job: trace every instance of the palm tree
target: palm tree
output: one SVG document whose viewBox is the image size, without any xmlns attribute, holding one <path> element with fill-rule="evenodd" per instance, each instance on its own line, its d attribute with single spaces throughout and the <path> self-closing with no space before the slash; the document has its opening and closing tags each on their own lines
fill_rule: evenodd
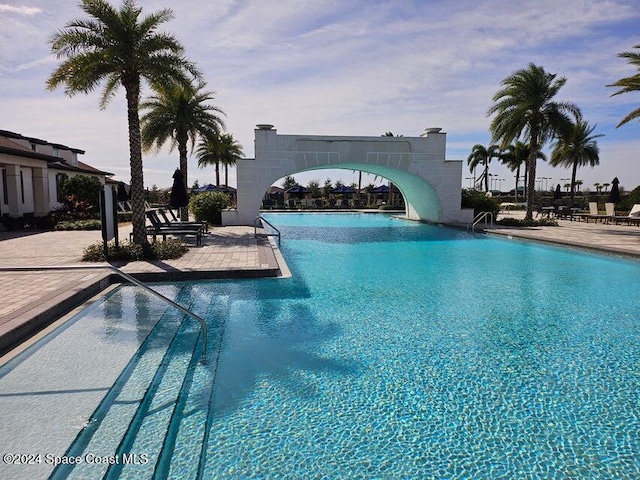
<svg viewBox="0 0 640 480">
<path fill-rule="evenodd" d="M 236 165 L 238 160 L 244 156 L 242 145 L 238 143 L 232 134 L 224 134 L 220 137 L 222 143 L 221 147 L 222 153 L 221 161 L 225 168 L 225 185 L 228 186 L 228 168 Z"/>
<path fill-rule="evenodd" d="M 613 96 L 629 92 L 640 91 L 640 71 L 632 76 L 623 78 L 614 83 L 606 86 L 611 87 L 619 87 L 620 89 L 611 95 Z M 628 63 L 635 66 L 640 70 L 640 53 L 632 52 L 623 52 L 618 54 L 618 57 L 627 59 Z M 617 126 L 617 128 L 632 120 L 640 117 L 640 108 L 637 108 L 624 117 L 621 122 Z M 640 44 L 633 47 L 633 48 L 640 49 Z"/>
<path fill-rule="evenodd" d="M 483 172 L 479 178 L 480 183 L 484 178 L 485 187 L 485 191 L 489 192 L 489 175 L 488 171 L 491 160 L 499 156 L 499 149 L 497 145 L 491 145 L 487 148 L 479 143 L 473 146 L 470 156 L 469 154 L 467 161 L 471 173 L 479 165 L 484 166 Z"/>
<path fill-rule="evenodd" d="M 490 126 L 494 141 L 500 142 L 501 147 L 505 148 L 515 139 L 522 135 L 529 144 L 530 148 L 527 164 L 526 221 L 532 221 L 535 192 L 536 164 L 539 153 L 546 142 L 562 131 L 571 127 L 571 121 L 568 114 L 580 115 L 578 107 L 572 103 L 551 101 L 566 82 L 564 77 L 556 79 L 556 74 L 547 73 L 543 68 L 530 63 L 528 68 L 519 70 L 502 80 L 502 87 L 493 97 L 494 103 L 488 111 L 488 115 L 496 114 Z"/>
<path fill-rule="evenodd" d="M 142 78 L 154 86 L 176 83 L 186 85 L 191 83 L 192 77 L 199 78 L 200 74 L 194 65 L 183 56 L 183 47 L 173 35 L 157 31 L 159 26 L 173 18 L 171 9 L 164 9 L 140 19 L 142 9 L 132 0 L 124 0 L 119 11 L 104 0 L 82 0 L 81 8 L 90 18 L 70 21 L 64 28 L 53 34 L 50 40 L 51 49 L 58 59 L 64 59 L 47 80 L 47 88 L 51 90 L 65 84 L 65 93 L 70 96 L 80 93 L 89 93 L 104 82 L 100 103 L 100 109 L 105 108 L 121 83 L 125 90 L 127 105 L 131 177 L 130 190 L 132 207 L 133 241 L 139 244 L 146 244 L 144 202 L 144 188 L 140 125 L 138 110 Z"/>
<path fill-rule="evenodd" d="M 500 153 L 500 159 L 512 172 L 516 172 L 515 193 L 515 201 L 517 204 L 520 172 L 521 167 L 526 164 L 530 151 L 529 145 L 519 140 L 514 144 L 510 145 Z M 547 160 L 543 152 L 539 152 L 537 159 Z M 527 180 L 526 167 L 525 169 L 524 177 L 525 189 L 525 198 L 526 196 L 526 186 Z"/>
<path fill-rule="evenodd" d="M 198 160 L 198 166 L 203 169 L 205 166 L 214 165 L 216 177 L 216 186 L 220 187 L 220 165 L 234 165 L 238 159 L 242 158 L 243 154 L 241 145 L 237 143 L 231 134 L 221 134 L 211 133 L 202 139 L 196 150 L 196 156 Z"/>
<path fill-rule="evenodd" d="M 215 134 L 224 128 L 224 122 L 217 114 L 225 114 L 218 108 L 206 103 L 214 99 L 213 92 L 203 92 L 204 83 L 200 83 L 196 86 L 169 85 L 158 88 L 156 95 L 145 100 L 139 107 L 147 112 L 141 117 L 141 125 L 142 146 L 145 152 L 154 149 L 158 152 L 166 142 L 170 142 L 170 151 L 177 147 L 179 154 L 179 166 L 184 178 L 184 185 L 186 190 L 188 184 L 187 175 L 188 162 L 187 153 L 189 142 L 193 151 L 197 138 L 203 138 L 211 133 Z M 187 218 L 187 207 L 181 210 L 181 218 Z"/>
<path fill-rule="evenodd" d="M 571 185 L 571 198 L 573 202 L 575 196 L 576 174 L 579 167 L 589 166 L 593 167 L 599 165 L 599 149 L 596 138 L 604 136 L 602 134 L 592 135 L 597 125 L 590 126 L 588 122 L 577 116 L 575 122 L 570 129 L 562 133 L 558 138 L 551 153 L 550 166 L 562 166 L 568 168 L 572 168 Z"/>
</svg>

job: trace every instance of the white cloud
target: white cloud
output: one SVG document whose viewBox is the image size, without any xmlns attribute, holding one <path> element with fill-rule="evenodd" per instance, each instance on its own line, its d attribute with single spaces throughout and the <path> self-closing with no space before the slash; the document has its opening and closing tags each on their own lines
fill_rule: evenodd
<svg viewBox="0 0 640 480">
<path fill-rule="evenodd" d="M 487 110 L 502 78 L 532 61 L 568 79 L 559 99 L 577 102 L 590 122 L 598 124 L 598 131 L 606 134 L 602 143 L 602 168 L 584 171 L 585 182 L 603 181 L 609 167 L 627 166 L 628 175 L 618 174 L 625 185 L 640 184 L 640 169 L 631 168 L 638 128 L 637 124 L 613 130 L 620 118 L 637 106 L 638 96 L 626 95 L 611 98 L 607 84 L 636 71 L 616 54 L 640 43 L 634 27 L 640 16 L 632 1 L 565 0 L 489 1 L 389 1 L 335 0 L 318 2 L 238 0 L 183 0 L 172 5 L 176 18 L 163 29 L 176 34 L 186 48 L 187 55 L 201 67 L 210 90 L 217 92 L 215 103 L 226 112 L 229 130 L 243 145 L 247 156 L 253 156 L 253 129 L 256 123 L 273 123 L 282 134 L 379 135 L 389 130 L 406 136 L 419 135 L 425 127 L 439 126 L 449 133 L 448 158 L 466 158 L 473 144 L 489 142 Z M 87 150 L 85 161 L 126 178 L 128 165 L 126 117 L 122 92 L 103 113 L 98 108 L 98 92 L 68 100 L 61 91 L 47 92 L 44 85 L 55 64 L 46 41 L 51 34 L 70 20 L 84 16 L 75 2 L 63 0 L 31 0 L 28 7 L 0 4 L 3 21 L 0 43 L 13 46 L 0 50 L 0 74 L 2 78 L 0 127 Z M 146 184 L 168 186 L 177 161 L 175 153 L 163 152 L 145 157 Z M 203 183 L 214 180 L 211 170 L 199 170 L 192 159 L 188 176 Z M 139 0 L 144 15 L 170 5 L 166 0 Z M 22 8 L 33 8 L 46 15 L 26 15 Z M 310 172 L 307 176 L 324 179 L 325 172 Z"/>
<path fill-rule="evenodd" d="M 6 4 L 0 4 L 0 13 L 6 12 L 9 13 L 15 13 L 15 14 L 31 16 L 42 12 L 42 10 L 38 8 L 34 7 L 20 6 L 19 7 Z"/>
</svg>

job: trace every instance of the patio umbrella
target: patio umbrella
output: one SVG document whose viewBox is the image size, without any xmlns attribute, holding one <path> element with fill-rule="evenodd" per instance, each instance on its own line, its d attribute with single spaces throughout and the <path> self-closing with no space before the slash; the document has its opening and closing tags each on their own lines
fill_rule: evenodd
<svg viewBox="0 0 640 480">
<path fill-rule="evenodd" d="M 619 181 L 617 177 L 615 177 L 612 181 L 612 187 L 610 192 L 609 197 L 610 202 L 615 203 L 619 203 L 621 199 L 620 195 L 619 186 Z"/>
<path fill-rule="evenodd" d="M 560 184 L 557 184 L 554 194 L 554 198 L 555 200 L 559 200 L 562 199 L 562 195 L 561 186 Z"/>
<path fill-rule="evenodd" d="M 209 184 L 203 185 L 203 186 L 193 190 L 193 192 L 198 193 L 209 192 L 218 190 L 216 186 L 210 183 Z"/>
<path fill-rule="evenodd" d="M 389 193 L 389 189 L 388 185 L 382 185 L 373 189 L 373 193 L 379 194 L 380 193 Z"/>
<path fill-rule="evenodd" d="M 301 198 L 305 193 L 309 193 L 312 191 L 311 190 L 307 188 L 300 185 L 296 185 L 286 190 L 285 194 L 286 193 L 289 195 L 295 195 L 300 197 Z"/>
<path fill-rule="evenodd" d="M 188 197 L 186 189 L 184 185 L 183 175 L 180 169 L 176 169 L 173 175 L 174 182 L 170 194 L 170 206 L 176 208 L 182 208 L 188 206 Z"/>
<path fill-rule="evenodd" d="M 127 191 L 126 190 L 125 185 L 122 181 L 118 183 L 117 192 L 117 201 L 120 202 L 125 202 L 129 200 L 129 195 Z"/>
</svg>

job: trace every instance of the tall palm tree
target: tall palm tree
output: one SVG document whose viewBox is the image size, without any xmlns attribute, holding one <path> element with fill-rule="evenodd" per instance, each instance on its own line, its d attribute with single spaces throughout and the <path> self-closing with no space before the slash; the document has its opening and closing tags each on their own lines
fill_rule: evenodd
<svg viewBox="0 0 640 480">
<path fill-rule="evenodd" d="M 526 220 L 532 221 L 535 192 L 536 164 L 539 153 L 546 142 L 572 125 L 568 114 L 580 115 L 580 111 L 576 105 L 566 102 L 553 102 L 553 98 L 567 81 L 564 77 L 556 78 L 556 74 L 547 73 L 544 68 L 530 63 L 528 68 L 519 70 L 502 80 L 501 87 L 493 98 L 494 104 L 488 109 L 488 115 L 496 114 L 490 126 L 494 141 L 498 142 L 504 148 L 521 135 L 528 142 L 530 149 L 527 164 Z"/>
<path fill-rule="evenodd" d="M 640 91 L 640 53 L 634 52 L 623 52 L 618 54 L 618 57 L 626 58 L 629 64 L 636 66 L 639 70 L 639 72 L 632 76 L 623 78 L 614 83 L 606 86 L 611 87 L 619 87 L 619 90 L 612 94 L 612 96 L 635 91 Z M 620 123 L 618 124 L 616 128 L 632 120 L 640 117 L 640 108 L 637 108 L 624 117 Z M 640 44 L 633 46 L 636 49 L 640 49 Z"/>
<path fill-rule="evenodd" d="M 215 168 L 216 178 L 216 186 L 220 187 L 220 165 L 231 165 L 236 163 L 237 159 L 241 159 L 243 154 L 241 145 L 237 143 L 231 134 L 210 134 L 201 140 L 196 150 L 196 156 L 198 160 L 198 165 L 201 169 L 212 164 Z"/>
<path fill-rule="evenodd" d="M 153 86 L 176 83 L 187 85 L 200 74 L 194 65 L 184 57 L 182 46 L 174 36 L 158 30 L 159 26 L 173 18 L 171 9 L 163 9 L 140 19 L 141 10 L 133 0 L 124 0 L 118 11 L 105 0 L 82 0 L 80 7 L 91 18 L 73 20 L 50 37 L 51 50 L 62 62 L 47 79 L 47 88 L 51 90 L 65 84 L 65 93 L 70 96 L 80 93 L 89 93 L 104 82 L 99 108 L 104 109 L 115 93 L 120 84 L 124 87 L 126 95 L 129 137 L 133 239 L 138 244 L 146 243 L 144 203 L 144 188 L 140 126 L 138 107 L 140 96 L 141 80 L 145 80 Z"/>
<path fill-rule="evenodd" d="M 501 150 L 500 159 L 511 171 L 516 173 L 515 192 L 515 200 L 517 204 L 520 172 L 521 167 L 526 164 L 530 151 L 529 145 L 519 140 L 514 144 L 512 144 L 502 151 Z M 538 159 L 546 160 L 546 156 L 542 152 L 538 152 Z M 526 186 L 527 180 L 526 167 L 525 169 L 524 175 L 525 191 L 525 198 L 526 196 Z"/>
<path fill-rule="evenodd" d="M 479 165 L 484 167 L 483 172 L 478 180 L 481 182 L 484 180 L 485 186 L 485 191 L 489 192 L 489 164 L 493 158 L 499 157 L 499 147 L 496 145 L 490 145 L 488 148 L 480 144 L 473 145 L 473 147 L 470 155 L 467 157 L 467 162 L 472 173 Z"/>
<path fill-rule="evenodd" d="M 603 136 L 602 134 L 592 135 L 597 125 L 590 126 L 588 122 L 577 116 L 574 123 L 570 129 L 560 135 L 555 144 L 551 154 L 550 165 L 555 167 L 560 166 L 568 168 L 572 168 L 571 185 L 571 199 L 574 200 L 575 194 L 576 173 L 579 167 L 589 166 L 593 167 L 599 165 L 599 148 L 596 139 Z"/>
<path fill-rule="evenodd" d="M 220 109 L 207 103 L 215 98 L 213 93 L 202 91 L 206 85 L 202 82 L 195 86 L 170 85 L 158 88 L 156 95 L 149 98 L 140 104 L 140 108 L 147 111 L 141 118 L 142 147 L 146 151 L 154 149 L 158 152 L 165 143 L 170 142 L 170 151 L 177 147 L 179 154 L 179 167 L 183 175 L 185 190 L 188 184 L 187 175 L 188 163 L 187 152 L 189 142 L 193 151 L 197 138 L 203 138 L 210 134 L 219 134 L 220 130 L 225 128 L 224 123 L 218 114 L 225 115 Z M 183 207 L 180 218 L 187 218 L 187 208 Z"/>
</svg>

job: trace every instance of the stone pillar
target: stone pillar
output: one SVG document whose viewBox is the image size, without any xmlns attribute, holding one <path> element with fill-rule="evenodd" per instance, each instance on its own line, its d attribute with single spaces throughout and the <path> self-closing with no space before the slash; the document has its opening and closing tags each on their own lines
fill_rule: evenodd
<svg viewBox="0 0 640 480">
<path fill-rule="evenodd" d="M 48 174 L 46 168 L 32 168 L 33 193 L 34 197 L 34 215 L 37 217 L 45 216 L 50 212 L 49 197 L 49 191 Z"/>
<path fill-rule="evenodd" d="M 20 169 L 19 165 L 8 164 L 5 166 L 6 172 L 9 216 L 14 217 L 18 217 L 22 215 L 21 187 L 20 182 Z"/>
</svg>

